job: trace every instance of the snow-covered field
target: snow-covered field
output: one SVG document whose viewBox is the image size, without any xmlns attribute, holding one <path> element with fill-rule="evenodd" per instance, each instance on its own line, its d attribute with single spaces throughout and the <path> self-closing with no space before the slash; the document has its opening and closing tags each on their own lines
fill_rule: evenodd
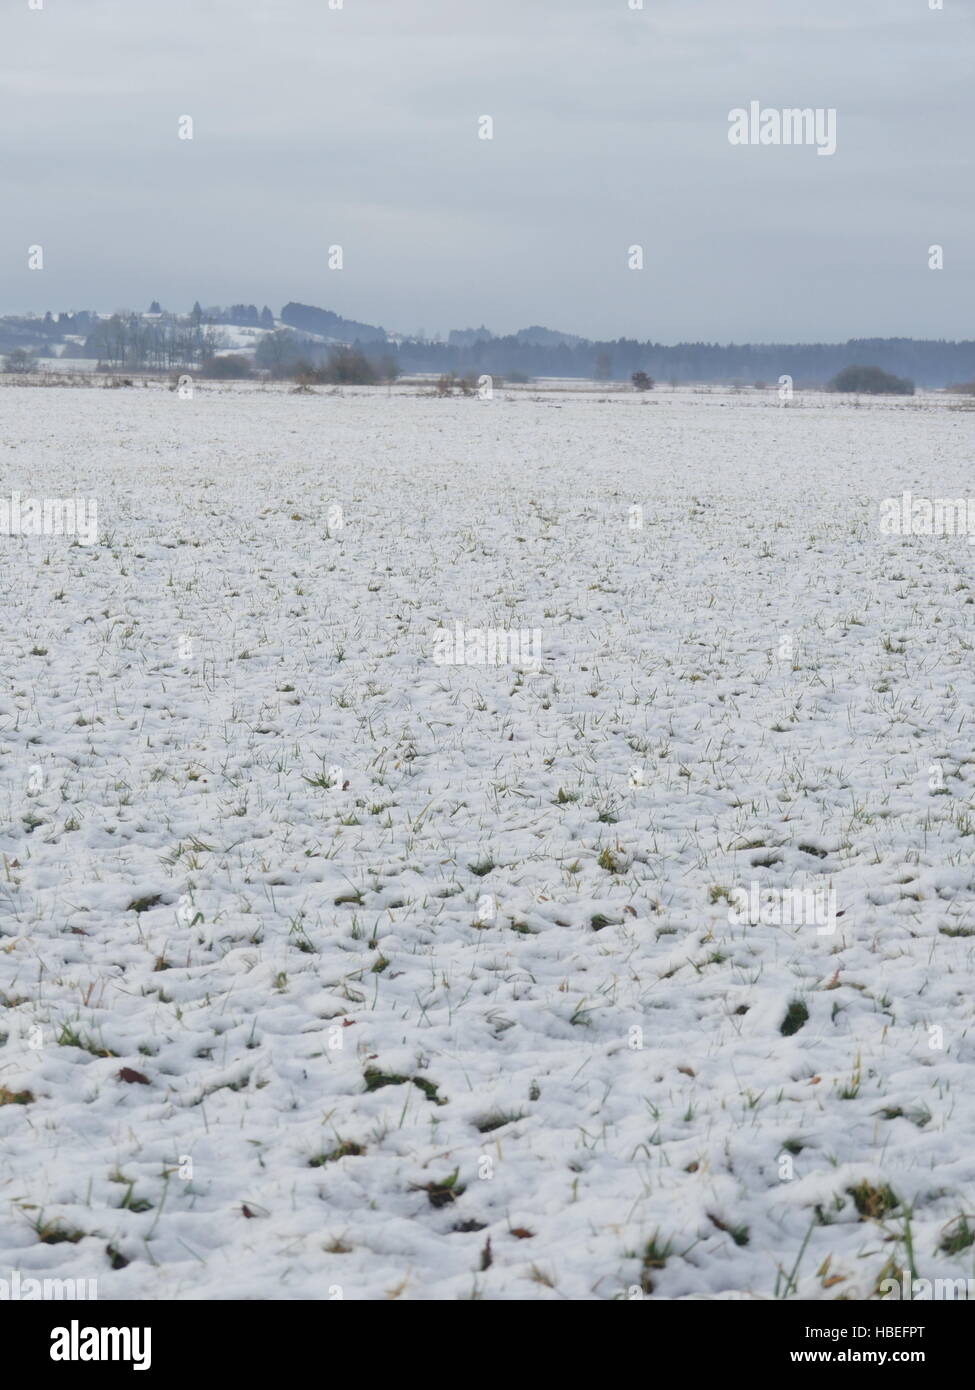
<svg viewBox="0 0 975 1390">
<path fill-rule="evenodd" d="M 889 495 L 964 496 L 971 487 L 972 414 L 930 397 L 890 402 L 689 392 L 501 394 L 489 401 L 373 391 L 302 395 L 247 386 L 198 389 L 191 400 L 160 387 L 133 390 L 3 389 L 0 496 L 97 499 L 99 540 L 0 535 L 4 674 L 0 713 L 0 1276 L 95 1278 L 102 1298 L 605 1299 L 636 1296 L 867 1297 L 892 1270 L 959 1279 L 975 1275 L 973 949 L 975 549 L 963 537 L 881 536 L 879 505 Z M 736 888 L 832 886 L 836 928 L 732 920 Z M 438 664 L 436 633 L 462 627 L 540 632 L 539 664 Z"/>
</svg>

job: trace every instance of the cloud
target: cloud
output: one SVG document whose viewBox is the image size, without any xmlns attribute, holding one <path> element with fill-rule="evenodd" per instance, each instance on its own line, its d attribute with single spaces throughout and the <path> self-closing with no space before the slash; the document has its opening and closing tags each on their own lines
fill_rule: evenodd
<svg viewBox="0 0 975 1390">
<path fill-rule="evenodd" d="M 0 25 L 0 197 L 0 302 L 9 310 L 167 302 L 303 299 L 400 329 L 488 322 L 500 332 L 534 321 L 589 335 L 692 339 L 831 339 L 870 334 L 964 336 L 972 283 L 973 210 L 970 178 L 972 12 L 950 1 L 938 12 L 915 0 L 829 0 L 799 9 L 771 0 L 647 0 L 642 11 L 621 0 L 344 0 L 340 9 L 312 0 L 45 0 L 42 11 L 7 7 Z M 807 148 L 735 148 L 727 140 L 728 112 L 755 99 L 768 106 L 836 107 L 838 152 L 825 160 Z M 45 271 L 28 272 L 26 247 L 45 245 Z M 325 271 L 326 248 L 344 246 L 346 270 Z M 927 271 L 927 247 L 944 244 L 946 270 Z M 626 270 L 627 248 L 644 245 L 645 271 Z M 193 116 L 194 140 L 178 140 L 178 117 Z M 478 117 L 494 119 L 494 139 L 478 140 Z"/>
</svg>

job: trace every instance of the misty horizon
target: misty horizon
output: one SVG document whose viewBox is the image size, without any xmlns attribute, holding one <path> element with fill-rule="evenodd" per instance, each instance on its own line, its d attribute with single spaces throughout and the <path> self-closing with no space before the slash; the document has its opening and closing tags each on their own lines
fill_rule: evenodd
<svg viewBox="0 0 975 1390">
<path fill-rule="evenodd" d="M 503 339 L 535 329 L 542 329 L 593 344 L 633 341 L 667 347 L 702 345 L 726 348 L 745 347 L 761 348 L 822 346 L 842 347 L 852 343 L 942 343 L 952 345 L 967 345 L 975 342 L 975 336 L 950 337 L 945 335 L 930 337 L 862 332 L 848 336 L 817 339 L 718 339 L 682 337 L 667 341 L 648 335 L 619 335 L 615 337 L 601 338 L 578 332 L 562 323 L 543 323 L 523 317 L 513 327 L 500 331 L 482 319 L 479 323 L 451 323 L 443 330 L 409 332 L 388 325 L 380 320 L 375 326 L 383 329 L 391 339 L 415 339 L 430 342 L 447 342 L 450 333 L 474 334 L 486 331 L 492 338 Z M 149 308 L 119 302 L 112 308 L 80 304 L 13 309 L 0 305 L 0 318 L 22 318 L 42 319 L 47 315 L 90 313 L 104 319 L 119 315 L 142 315 L 152 312 Z M 223 312 L 226 306 L 195 296 L 192 303 L 175 307 L 160 301 L 160 313 L 186 318 L 192 313 L 194 304 L 200 303 L 205 311 L 214 308 Z M 275 320 L 279 320 L 283 309 L 273 310 Z M 238 295 L 232 298 L 233 304 L 247 299 Z M 321 307 L 333 309 L 331 305 Z"/>
</svg>

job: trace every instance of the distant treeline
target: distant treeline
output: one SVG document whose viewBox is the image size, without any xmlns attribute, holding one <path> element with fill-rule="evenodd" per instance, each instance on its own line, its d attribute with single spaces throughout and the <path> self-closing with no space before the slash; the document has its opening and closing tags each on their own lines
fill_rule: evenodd
<svg viewBox="0 0 975 1390">
<path fill-rule="evenodd" d="M 154 300 L 146 313 L 119 312 L 106 319 L 90 311 L 34 317 L 23 315 L 0 316 L 0 354 L 20 349 L 42 356 L 58 355 L 92 357 L 115 366 L 164 368 L 200 364 L 230 344 L 220 326 L 243 326 L 252 341 L 256 368 L 281 373 L 297 364 L 319 366 L 328 361 L 331 349 L 340 344 L 359 349 L 370 359 L 380 378 L 412 373 L 452 374 L 459 379 L 488 374 L 509 380 L 555 377 L 629 381 L 639 371 L 659 382 L 771 386 L 787 375 L 796 387 L 822 387 L 848 366 L 871 366 L 931 389 L 975 380 L 975 342 L 901 338 L 852 340 L 834 344 L 750 344 L 682 343 L 671 345 L 622 338 L 614 341 L 589 341 L 537 325 L 500 338 L 486 328 L 453 330 L 444 342 L 388 334 L 380 327 L 348 319 L 326 309 L 294 302 L 285 305 L 277 323 L 270 307 L 244 303 L 202 307 L 198 300 L 187 314 L 166 311 Z"/>
<path fill-rule="evenodd" d="M 453 372 L 458 375 L 487 374 L 630 380 L 635 371 L 644 371 L 658 382 L 774 385 L 783 374 L 792 377 L 795 387 L 823 386 L 846 366 L 868 364 L 910 379 L 922 387 L 935 388 L 975 379 L 975 342 L 899 339 L 860 339 L 841 344 L 725 345 L 689 342 L 672 346 L 626 339 L 606 342 L 583 341 L 551 347 L 527 344 L 513 336 L 479 341 L 464 347 L 407 340 L 394 349 L 401 372 Z"/>
</svg>

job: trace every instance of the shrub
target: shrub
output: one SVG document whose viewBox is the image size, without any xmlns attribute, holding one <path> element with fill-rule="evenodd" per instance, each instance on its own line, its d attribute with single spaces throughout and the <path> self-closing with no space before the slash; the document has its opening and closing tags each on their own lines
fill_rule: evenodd
<svg viewBox="0 0 975 1390">
<path fill-rule="evenodd" d="M 25 349 L 19 348 L 7 355 L 4 365 L 5 373 L 26 374 L 31 372 L 37 368 L 37 356 Z"/>
<path fill-rule="evenodd" d="M 340 347 L 332 350 L 327 362 L 321 372 L 321 380 L 327 383 L 353 385 L 374 385 L 378 378 L 376 369 L 368 358 L 360 350 L 350 347 Z"/>
<path fill-rule="evenodd" d="M 914 395 L 915 389 L 913 381 L 899 378 L 874 366 L 853 365 L 842 369 L 828 384 L 828 389 L 836 392 L 876 394 Z"/>
<path fill-rule="evenodd" d="M 305 360 L 307 349 L 290 331 L 283 329 L 265 335 L 257 345 L 255 352 L 255 366 L 268 370 L 275 380 L 291 375 L 296 367 Z"/>
<path fill-rule="evenodd" d="M 642 392 L 652 390 L 655 384 L 653 379 L 644 371 L 637 371 L 632 374 L 631 379 L 633 385 L 636 390 Z"/>
<path fill-rule="evenodd" d="M 272 377 L 285 376 L 296 381 L 299 386 L 308 388 L 314 385 L 374 385 L 380 378 L 380 371 L 383 371 L 383 379 L 390 379 L 383 368 L 378 368 L 359 350 L 347 347 L 340 347 L 332 350 L 326 362 L 317 364 L 305 358 L 301 358 L 284 367 L 270 369 Z"/>
<path fill-rule="evenodd" d="M 324 383 L 326 379 L 324 366 L 317 366 L 308 360 L 300 360 L 290 368 L 280 373 L 294 380 L 301 387 L 309 388 L 313 385 Z M 272 378 L 277 374 L 272 368 Z"/>
<path fill-rule="evenodd" d="M 236 380 L 249 378 L 252 374 L 251 364 L 246 357 L 236 354 L 228 354 L 204 359 L 201 368 L 201 375 L 208 378 L 220 380 Z"/>
</svg>

